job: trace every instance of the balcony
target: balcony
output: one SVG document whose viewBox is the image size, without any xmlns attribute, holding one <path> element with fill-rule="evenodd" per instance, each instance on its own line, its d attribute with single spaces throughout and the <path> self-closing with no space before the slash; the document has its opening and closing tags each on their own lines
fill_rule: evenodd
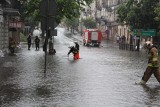
<svg viewBox="0 0 160 107">
<path fill-rule="evenodd" d="M 101 24 L 104 23 L 103 25 L 107 25 L 108 24 L 108 20 L 104 17 L 106 16 L 102 16 L 100 17 L 96 17 L 96 22 Z"/>
</svg>

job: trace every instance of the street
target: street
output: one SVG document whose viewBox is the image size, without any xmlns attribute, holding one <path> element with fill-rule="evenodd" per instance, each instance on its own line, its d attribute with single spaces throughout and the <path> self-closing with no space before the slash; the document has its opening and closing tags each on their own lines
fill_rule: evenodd
<svg viewBox="0 0 160 107">
<path fill-rule="evenodd" d="M 47 69 L 45 74 L 44 71 L 44 53 L 41 46 L 39 51 L 35 51 L 35 47 L 32 47 L 31 50 L 27 50 L 27 43 L 22 43 L 19 50 L 17 51 L 15 56 L 0 57 L 0 106 L 3 107 L 160 107 L 160 86 L 153 74 L 146 86 L 136 85 L 135 84 L 136 81 L 140 81 L 146 68 L 147 64 L 147 54 L 143 50 L 139 52 L 133 51 L 119 50 L 117 46 L 113 46 L 104 40 L 101 47 L 91 47 L 83 46 L 83 42 L 78 41 L 82 39 L 77 39 L 70 37 L 64 35 L 64 28 L 58 28 L 58 35 L 54 37 L 54 47 L 56 50 L 56 55 L 47 55 Z M 67 54 L 69 50 L 69 44 L 76 40 L 80 43 L 80 59 L 74 61 L 71 53 L 68 58 Z"/>
</svg>

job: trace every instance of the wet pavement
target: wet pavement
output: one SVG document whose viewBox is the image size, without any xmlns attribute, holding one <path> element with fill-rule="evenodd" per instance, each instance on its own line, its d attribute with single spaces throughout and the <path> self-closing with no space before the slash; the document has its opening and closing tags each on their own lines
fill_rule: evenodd
<svg viewBox="0 0 160 107">
<path fill-rule="evenodd" d="M 104 40 L 101 47 L 89 47 L 83 46 L 83 43 L 79 41 L 81 38 L 75 35 L 74 38 L 64 36 L 64 29 L 58 27 L 58 35 L 54 39 L 54 46 L 57 52 L 56 55 L 47 55 L 47 70 L 44 74 L 44 53 L 41 48 L 38 52 L 33 46 L 29 52 L 26 44 L 22 43 L 19 50 L 17 51 L 15 56 L 8 56 L 0 58 L 0 106 L 3 107 L 160 107 L 160 95 L 160 88 L 159 84 L 153 76 L 151 77 L 146 86 L 136 85 L 135 86 L 135 82 L 140 80 L 146 67 L 147 63 L 147 56 L 144 50 L 139 52 L 131 51 L 119 50 L 117 46 L 110 44 Z M 69 50 L 68 45 L 75 40 L 78 40 L 80 44 L 80 55 L 81 59 L 77 60 L 73 60 L 72 54 L 68 58 L 67 54 Z"/>
</svg>

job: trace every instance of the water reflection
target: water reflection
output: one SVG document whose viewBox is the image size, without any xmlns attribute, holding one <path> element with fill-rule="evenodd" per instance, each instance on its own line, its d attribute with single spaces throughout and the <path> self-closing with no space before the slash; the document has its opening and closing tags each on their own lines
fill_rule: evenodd
<svg viewBox="0 0 160 107">
<path fill-rule="evenodd" d="M 36 87 L 36 88 L 35 92 L 37 96 L 44 98 L 49 98 L 51 94 L 50 90 L 46 87 L 48 86 L 43 85 L 45 86 L 40 86 Z"/>
<path fill-rule="evenodd" d="M 144 85 L 142 86 L 144 91 L 145 93 L 146 91 L 146 95 L 144 96 L 146 96 L 145 101 L 144 101 L 146 105 L 150 107 L 155 106 L 160 106 L 159 102 L 160 98 L 159 94 L 160 96 L 160 86 L 152 86 Z"/>
<path fill-rule="evenodd" d="M 18 89 L 16 85 L 12 84 L 5 84 L 1 86 L 0 89 L 0 101 L 2 106 L 4 107 L 8 107 L 14 102 L 19 101 L 22 96 L 22 90 Z"/>
</svg>

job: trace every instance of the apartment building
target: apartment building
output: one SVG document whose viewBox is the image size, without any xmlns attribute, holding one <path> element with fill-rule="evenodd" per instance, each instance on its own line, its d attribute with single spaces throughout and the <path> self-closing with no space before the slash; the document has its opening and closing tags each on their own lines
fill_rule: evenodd
<svg viewBox="0 0 160 107">
<path fill-rule="evenodd" d="M 117 16 L 116 12 L 118 7 L 121 3 L 125 2 L 127 0 L 98 0 L 102 8 L 101 17 L 102 17 L 107 21 L 106 26 L 108 27 L 106 27 L 107 29 L 106 30 L 108 31 L 107 38 L 108 39 L 115 41 L 116 41 L 116 37 L 117 35 L 121 36 L 125 35 L 126 37 L 126 39 L 129 35 L 128 28 L 125 24 L 121 24 L 117 23 Z"/>
<path fill-rule="evenodd" d="M 88 10 L 91 12 L 89 16 L 94 17 L 97 23 L 97 28 L 101 29 L 103 33 L 103 37 L 107 38 L 105 39 L 109 39 L 115 41 L 116 41 L 116 37 L 117 35 L 121 36 L 125 35 L 128 41 L 129 37 L 129 30 L 127 25 L 123 24 L 121 24 L 117 23 L 117 16 L 116 12 L 118 7 L 121 3 L 128 1 L 126 0 L 94 0 L 92 4 L 89 6 L 91 7 L 87 6 L 85 7 L 85 11 L 89 11 Z M 84 17 L 83 14 L 82 17 Z"/>
</svg>

